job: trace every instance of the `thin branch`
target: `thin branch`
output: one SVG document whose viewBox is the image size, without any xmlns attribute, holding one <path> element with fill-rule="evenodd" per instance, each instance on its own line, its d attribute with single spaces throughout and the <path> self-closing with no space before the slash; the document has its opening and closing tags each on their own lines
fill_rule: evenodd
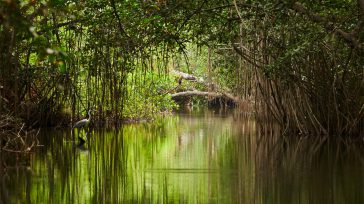
<svg viewBox="0 0 364 204">
<path fill-rule="evenodd" d="M 127 34 L 127 33 L 124 28 L 124 27 L 121 22 L 120 16 L 118 14 L 115 3 L 115 0 L 110 0 L 111 6 L 112 6 L 114 15 L 118 22 L 118 26 L 120 30 L 124 35 L 130 39 L 132 38 Z"/>
<path fill-rule="evenodd" d="M 258 68 L 262 68 L 263 67 L 259 65 L 255 62 L 242 52 L 242 50 L 234 43 L 232 43 L 232 46 L 233 48 L 237 53 L 238 54 L 245 60 L 251 64 Z"/>
<path fill-rule="evenodd" d="M 349 33 L 335 27 L 333 23 L 329 21 L 325 18 L 317 14 L 310 11 L 304 6 L 300 3 L 299 2 L 295 2 L 292 7 L 292 9 L 301 14 L 302 14 L 306 15 L 309 19 L 317 23 L 318 23 L 322 24 L 325 29 L 344 39 L 344 40 L 352 46 L 356 48 L 360 48 L 362 47 L 359 42 L 357 38 L 351 33 Z"/>
<path fill-rule="evenodd" d="M 203 6 L 207 1 L 208 0 L 204 0 L 199 7 L 190 14 L 181 25 L 178 30 L 178 32 L 182 29 L 193 16 L 201 11 Z"/>
<path fill-rule="evenodd" d="M 200 11 L 207 12 L 217 10 L 228 8 L 233 7 L 235 6 L 235 4 L 227 4 L 229 5 L 224 5 L 211 8 L 207 9 L 203 9 Z M 236 3 L 236 5 L 237 6 L 242 7 L 253 8 L 257 8 L 254 5 L 242 3 Z"/>
</svg>

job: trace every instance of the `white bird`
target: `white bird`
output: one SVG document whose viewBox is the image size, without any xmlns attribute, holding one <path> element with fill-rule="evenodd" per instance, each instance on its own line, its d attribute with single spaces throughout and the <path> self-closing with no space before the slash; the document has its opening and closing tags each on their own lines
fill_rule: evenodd
<svg viewBox="0 0 364 204">
<path fill-rule="evenodd" d="M 89 110 L 88 113 L 88 118 L 80 120 L 81 121 L 76 122 L 74 126 L 73 125 L 72 129 L 77 128 L 82 128 L 86 126 L 88 126 L 89 122 L 90 124 L 91 118 L 91 110 Z"/>
</svg>

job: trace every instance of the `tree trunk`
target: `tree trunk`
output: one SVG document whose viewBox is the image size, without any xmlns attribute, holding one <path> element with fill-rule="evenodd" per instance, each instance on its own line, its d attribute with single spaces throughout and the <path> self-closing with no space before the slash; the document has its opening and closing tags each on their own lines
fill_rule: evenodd
<svg viewBox="0 0 364 204">
<path fill-rule="evenodd" d="M 15 28 L 8 26 L 4 26 L 0 36 L 0 53 L 1 51 L 0 58 L 0 86 L 1 94 L 0 107 L 1 111 L 10 108 L 10 111 L 17 112 L 17 108 L 19 104 L 18 95 L 18 82 L 17 75 L 18 69 L 15 57 L 13 56 L 13 52 L 15 45 Z"/>
</svg>

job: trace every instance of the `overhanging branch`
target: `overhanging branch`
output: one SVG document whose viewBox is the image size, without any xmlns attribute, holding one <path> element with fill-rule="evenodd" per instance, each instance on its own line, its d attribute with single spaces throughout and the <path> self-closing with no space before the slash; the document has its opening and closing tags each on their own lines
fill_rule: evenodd
<svg viewBox="0 0 364 204">
<path fill-rule="evenodd" d="M 259 65 L 249 57 L 245 54 L 243 52 L 235 43 L 232 43 L 232 46 L 233 48 L 236 52 L 238 54 L 245 60 L 249 63 L 258 68 L 262 68 L 263 67 Z"/>
<path fill-rule="evenodd" d="M 292 9 L 301 14 L 305 15 L 311 20 L 322 25 L 327 30 L 334 33 L 334 34 L 343 39 L 350 45 L 356 48 L 361 48 L 361 46 L 358 40 L 355 36 L 351 33 L 346 32 L 341 29 L 335 27 L 333 23 L 329 21 L 325 18 L 315 13 L 310 11 L 304 6 L 300 3 L 299 2 L 295 2 L 292 7 Z"/>
</svg>

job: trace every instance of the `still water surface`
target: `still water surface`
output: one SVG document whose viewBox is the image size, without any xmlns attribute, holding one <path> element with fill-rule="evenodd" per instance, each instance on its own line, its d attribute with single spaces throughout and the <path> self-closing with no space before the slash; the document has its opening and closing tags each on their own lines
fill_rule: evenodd
<svg viewBox="0 0 364 204">
<path fill-rule="evenodd" d="M 259 128 L 253 118 L 241 117 L 233 113 L 205 111 L 205 112 L 181 114 L 161 118 L 151 123 L 125 125 L 120 131 L 94 131 L 89 133 L 87 142 L 79 148 L 74 141 L 70 131 L 45 131 L 41 134 L 40 143 L 45 146 L 40 147 L 31 156 L 28 167 L 11 167 L 1 174 L 1 196 L 0 203 L 364 203 L 364 176 L 362 145 L 329 143 L 315 148 L 323 142 L 306 139 L 293 142 L 276 142 L 272 128 Z M 261 137 L 263 131 L 269 136 Z"/>
</svg>

